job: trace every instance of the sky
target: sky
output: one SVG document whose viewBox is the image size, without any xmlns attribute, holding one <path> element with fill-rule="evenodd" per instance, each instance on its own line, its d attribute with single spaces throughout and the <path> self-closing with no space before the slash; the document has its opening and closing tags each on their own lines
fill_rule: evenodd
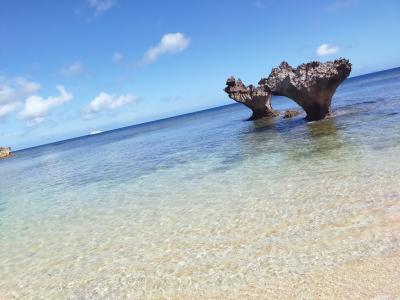
<svg viewBox="0 0 400 300">
<path fill-rule="evenodd" d="M 301 1 L 281 0 L 204 0 L 200 1 L 164 0 L 133 1 L 129 0 L 74 0 L 64 1 L 42 0 L 0 0 L 0 146 L 10 146 L 15 150 L 89 134 L 97 130 L 108 130 L 232 103 L 223 90 L 227 76 L 240 77 L 246 84 L 256 83 L 282 61 L 286 60 L 293 66 L 313 60 L 327 61 L 340 57 L 349 58 L 353 65 L 351 77 L 400 66 L 400 1 L 338 0 Z"/>
</svg>

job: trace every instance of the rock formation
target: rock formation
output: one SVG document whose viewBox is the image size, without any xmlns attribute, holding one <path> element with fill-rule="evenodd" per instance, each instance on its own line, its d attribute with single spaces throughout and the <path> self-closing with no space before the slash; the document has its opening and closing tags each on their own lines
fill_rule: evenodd
<svg viewBox="0 0 400 300">
<path fill-rule="evenodd" d="M 252 85 L 245 86 L 240 79 L 236 80 L 233 76 L 228 78 L 226 83 L 227 87 L 223 90 L 228 93 L 229 97 L 237 102 L 241 103 L 251 109 L 253 113 L 249 120 L 255 120 L 259 119 L 263 117 L 274 117 L 280 114 L 274 110 L 271 105 L 271 94 L 263 89 L 262 87 L 256 87 Z"/>
<path fill-rule="evenodd" d="M 282 62 L 278 68 L 274 68 L 268 78 L 261 79 L 259 83 L 263 88 L 264 92 L 288 97 L 292 99 L 304 109 L 307 114 L 307 120 L 312 121 L 319 120 L 325 118 L 330 111 L 331 101 L 332 97 L 335 92 L 337 87 L 348 77 L 351 71 L 351 63 L 346 59 L 342 58 L 324 63 L 314 61 L 306 64 L 302 64 L 296 68 L 291 67 L 287 62 Z"/>
<path fill-rule="evenodd" d="M 10 156 L 11 154 L 11 148 L 7 147 L 0 147 L 0 158 L 4 158 Z"/>
<path fill-rule="evenodd" d="M 289 109 L 285 111 L 283 115 L 283 117 L 284 119 L 289 118 L 291 118 L 299 115 L 300 113 L 299 111 L 295 110 L 294 110 Z"/>
</svg>

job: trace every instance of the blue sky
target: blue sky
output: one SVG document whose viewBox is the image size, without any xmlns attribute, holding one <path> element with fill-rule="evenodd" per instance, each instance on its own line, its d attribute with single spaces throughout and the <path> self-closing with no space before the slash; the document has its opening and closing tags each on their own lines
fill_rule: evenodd
<svg viewBox="0 0 400 300">
<path fill-rule="evenodd" d="M 241 0 L 177 1 L 80 0 L 60 1 L 0 0 L 0 146 L 9 146 L 18 149 L 87 134 L 95 130 L 107 130 L 188 112 L 231 103 L 222 90 L 229 75 L 239 76 L 246 84 L 255 83 L 284 59 L 294 66 L 310 60 L 329 60 L 339 57 L 349 58 L 353 64 L 352 76 L 400 66 L 400 1 L 337 0 L 315 1 Z"/>
</svg>

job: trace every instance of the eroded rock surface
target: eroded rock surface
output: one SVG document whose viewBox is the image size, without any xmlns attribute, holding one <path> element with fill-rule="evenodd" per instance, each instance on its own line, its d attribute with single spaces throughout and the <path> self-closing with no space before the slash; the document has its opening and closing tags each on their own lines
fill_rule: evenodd
<svg viewBox="0 0 400 300">
<path fill-rule="evenodd" d="M 282 62 L 278 68 L 274 68 L 269 76 L 260 80 L 259 84 L 262 86 L 265 92 L 290 98 L 300 105 L 307 112 L 307 119 L 311 121 L 323 119 L 330 113 L 331 99 L 337 88 L 349 75 L 351 71 L 351 63 L 346 59 L 341 58 L 336 60 L 323 63 L 315 61 L 310 63 L 302 64 L 296 68 L 291 67 L 287 62 Z"/>
<path fill-rule="evenodd" d="M 256 87 L 252 85 L 245 86 L 240 79 L 236 80 L 233 76 L 228 78 L 226 83 L 227 87 L 223 90 L 228 93 L 229 97 L 237 102 L 241 103 L 251 109 L 253 113 L 249 120 L 254 120 L 259 119 L 263 117 L 274 117 L 280 114 L 274 110 L 271 105 L 271 94 L 267 91 L 266 91 L 261 87 Z"/>
<path fill-rule="evenodd" d="M 11 154 L 11 148 L 7 147 L 0 147 L 0 158 L 4 158 L 10 156 Z"/>
<path fill-rule="evenodd" d="M 289 118 L 295 117 L 299 115 L 302 112 L 300 112 L 296 110 L 293 110 L 289 109 L 285 111 L 283 115 L 283 117 L 284 119 Z"/>
</svg>

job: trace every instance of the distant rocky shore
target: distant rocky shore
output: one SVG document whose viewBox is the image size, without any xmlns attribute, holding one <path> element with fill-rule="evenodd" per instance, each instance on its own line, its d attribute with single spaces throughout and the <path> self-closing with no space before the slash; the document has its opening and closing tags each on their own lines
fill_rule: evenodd
<svg viewBox="0 0 400 300">
<path fill-rule="evenodd" d="M 11 150 L 11 148 L 9 147 L 0 147 L 0 159 L 3 158 L 4 158 L 8 157 L 12 155 Z"/>
<path fill-rule="evenodd" d="M 271 95 L 275 95 L 286 96 L 294 101 L 303 108 L 307 115 L 306 118 L 309 122 L 323 119 L 331 113 L 331 103 L 332 97 L 338 87 L 349 75 L 351 71 L 351 63 L 346 59 L 342 58 L 323 63 L 315 61 L 299 65 L 296 69 L 292 67 L 286 62 L 282 62 L 277 68 L 273 68 L 269 76 L 260 80 L 257 87 L 250 85 L 246 87 L 240 79 L 236 79 L 232 76 L 227 79 L 225 91 L 231 99 L 243 104 L 252 110 L 253 114 L 249 119 L 254 120 L 265 117 L 274 117 L 281 114 L 272 108 L 271 99 Z M 294 111 L 288 111 L 284 113 L 284 118 L 292 117 L 298 114 Z"/>
</svg>

